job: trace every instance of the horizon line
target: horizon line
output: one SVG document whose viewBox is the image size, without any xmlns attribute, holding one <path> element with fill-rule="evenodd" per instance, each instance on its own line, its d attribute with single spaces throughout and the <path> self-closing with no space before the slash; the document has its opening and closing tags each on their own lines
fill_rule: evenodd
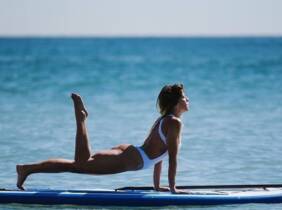
<svg viewBox="0 0 282 210">
<path fill-rule="evenodd" d="M 28 34 L 23 34 L 19 35 L 11 34 L 10 35 L 0 34 L 0 38 L 54 38 L 282 38 L 282 34 L 189 34 L 185 35 L 179 34 L 142 34 L 144 35 L 130 34 L 124 35 L 118 34 L 108 35 L 104 34 L 98 35 L 100 34 L 87 34 L 89 35 L 81 34 Z"/>
</svg>

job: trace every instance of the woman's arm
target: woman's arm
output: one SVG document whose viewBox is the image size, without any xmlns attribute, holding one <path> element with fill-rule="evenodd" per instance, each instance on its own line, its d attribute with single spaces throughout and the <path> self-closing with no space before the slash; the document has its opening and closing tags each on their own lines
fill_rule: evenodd
<svg viewBox="0 0 282 210">
<path fill-rule="evenodd" d="M 169 191 L 169 188 L 167 187 L 160 187 L 160 179 L 162 167 L 162 161 L 158 162 L 156 165 L 155 163 L 154 172 L 153 178 L 154 184 L 154 189 L 157 191 Z"/>
<path fill-rule="evenodd" d="M 158 191 L 160 187 L 160 178 L 162 166 L 162 161 L 158 162 L 160 163 L 155 164 L 154 169 L 153 181 L 154 183 L 154 189 Z"/>
<path fill-rule="evenodd" d="M 180 121 L 175 119 L 171 119 L 169 123 L 169 126 L 167 136 L 168 147 L 169 159 L 168 178 L 169 182 L 169 186 L 170 190 L 172 193 L 176 193 L 178 192 L 176 188 L 175 180 L 177 168 L 177 160 L 178 148 L 178 144 L 180 136 L 181 127 L 181 123 Z"/>
</svg>

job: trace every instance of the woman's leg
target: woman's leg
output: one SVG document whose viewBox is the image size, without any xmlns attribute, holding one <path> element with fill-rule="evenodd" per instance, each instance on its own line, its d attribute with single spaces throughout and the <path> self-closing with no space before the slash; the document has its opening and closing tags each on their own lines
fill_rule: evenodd
<svg viewBox="0 0 282 210">
<path fill-rule="evenodd" d="M 73 160 L 59 159 L 51 159 L 49 160 L 33 164 L 17 165 L 16 168 L 18 176 L 17 185 L 18 189 L 24 190 L 23 186 L 22 186 L 27 177 L 31 174 L 36 173 L 42 173 L 40 172 L 49 173 L 69 172 L 76 172 L 76 169 L 75 164 Z"/>
<path fill-rule="evenodd" d="M 91 150 L 89 142 L 88 137 L 87 129 L 85 120 L 88 115 L 88 113 L 85 108 L 81 98 L 79 95 L 72 93 L 71 97 L 72 97 L 74 105 L 75 114 L 77 129 L 76 133 L 75 152 L 75 156 L 74 158 L 75 162 L 79 162 L 78 163 L 87 161 L 90 158 L 91 154 Z"/>
<path fill-rule="evenodd" d="M 114 148 L 110 150 L 100 151 L 84 162 L 76 162 L 72 160 L 60 159 L 52 159 L 45 161 L 33 164 L 17 165 L 17 171 L 18 175 L 17 188 L 24 190 L 23 185 L 24 182 L 29 175 L 35 173 L 51 173 L 68 172 L 88 174 L 111 174 L 118 173 L 130 170 L 137 170 L 142 163 L 142 160 L 138 152 L 132 145 L 124 144 Z"/>
<path fill-rule="evenodd" d="M 18 180 L 17 183 L 18 188 L 24 190 L 23 185 L 24 181 L 26 180 L 27 176 L 33 173 L 42 173 L 40 172 L 48 173 L 71 172 L 77 173 L 98 174 L 109 174 L 118 173 L 129 170 L 135 170 L 140 164 L 140 158 L 138 153 L 134 147 L 130 145 L 120 145 L 110 150 L 104 151 L 97 153 L 91 157 L 91 153 L 89 144 L 85 122 L 86 118 L 88 114 L 79 95 L 72 94 L 71 98 L 72 97 L 74 104 L 77 126 L 76 140 L 75 157 L 74 161 L 70 160 L 60 159 L 53 159 L 33 164 L 21 165 L 17 165 Z"/>
<path fill-rule="evenodd" d="M 24 189 L 22 186 L 27 177 L 28 176 L 33 173 L 48 173 L 71 172 L 75 172 L 80 173 L 76 166 L 80 163 L 85 162 L 90 158 L 91 154 L 85 122 L 85 120 L 88 114 L 84 106 L 80 96 L 76 94 L 72 94 L 71 96 L 73 100 L 75 112 L 77 128 L 76 137 L 75 157 L 75 161 L 62 159 L 53 159 L 34 164 L 18 165 L 16 167 L 18 175 L 17 185 L 19 189 Z"/>
<path fill-rule="evenodd" d="M 141 164 L 142 160 L 138 152 L 135 147 L 129 144 L 123 144 L 108 150 L 100 151 L 96 153 L 90 158 L 85 162 L 77 164 L 76 163 L 77 173 L 91 174 L 95 175 L 108 174 L 112 174 L 119 173 L 132 170 L 137 170 Z"/>
</svg>

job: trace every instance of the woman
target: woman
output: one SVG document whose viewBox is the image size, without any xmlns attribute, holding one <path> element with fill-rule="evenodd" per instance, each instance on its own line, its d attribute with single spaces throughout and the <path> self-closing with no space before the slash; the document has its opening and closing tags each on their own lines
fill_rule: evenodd
<svg viewBox="0 0 282 210">
<path fill-rule="evenodd" d="M 180 116 L 189 109 L 189 101 L 184 92 L 183 84 L 175 84 L 173 85 L 167 85 L 163 87 L 158 97 L 157 102 L 160 112 L 162 116 L 156 120 L 148 136 L 141 147 L 136 147 L 129 144 L 123 144 L 115 147 L 109 150 L 99 151 L 92 155 L 89 143 L 86 125 L 86 120 L 88 113 L 79 95 L 73 93 L 71 97 L 73 101 L 77 126 L 75 152 L 74 160 L 58 159 L 53 159 L 33 164 L 17 165 L 16 169 L 18 174 L 17 187 L 24 191 L 23 184 L 29 174 L 38 173 L 51 173 L 68 172 L 90 174 L 111 174 L 139 170 L 154 166 L 154 187 L 156 191 L 169 190 L 173 193 L 181 193 L 182 191 L 176 189 L 175 178 L 176 174 L 178 149 L 180 144 L 181 124 Z M 160 187 L 160 178 L 163 158 L 168 154 L 169 158 L 169 171 L 168 175 L 169 183 L 169 188 Z"/>
</svg>

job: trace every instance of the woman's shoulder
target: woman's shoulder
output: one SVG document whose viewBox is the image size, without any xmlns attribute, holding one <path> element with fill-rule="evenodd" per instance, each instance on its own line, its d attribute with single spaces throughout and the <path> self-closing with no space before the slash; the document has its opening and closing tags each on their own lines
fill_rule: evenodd
<svg viewBox="0 0 282 210">
<path fill-rule="evenodd" d="M 166 122 L 168 126 L 168 127 L 181 128 L 182 124 L 181 119 L 172 115 L 171 115 L 167 117 Z"/>
</svg>

